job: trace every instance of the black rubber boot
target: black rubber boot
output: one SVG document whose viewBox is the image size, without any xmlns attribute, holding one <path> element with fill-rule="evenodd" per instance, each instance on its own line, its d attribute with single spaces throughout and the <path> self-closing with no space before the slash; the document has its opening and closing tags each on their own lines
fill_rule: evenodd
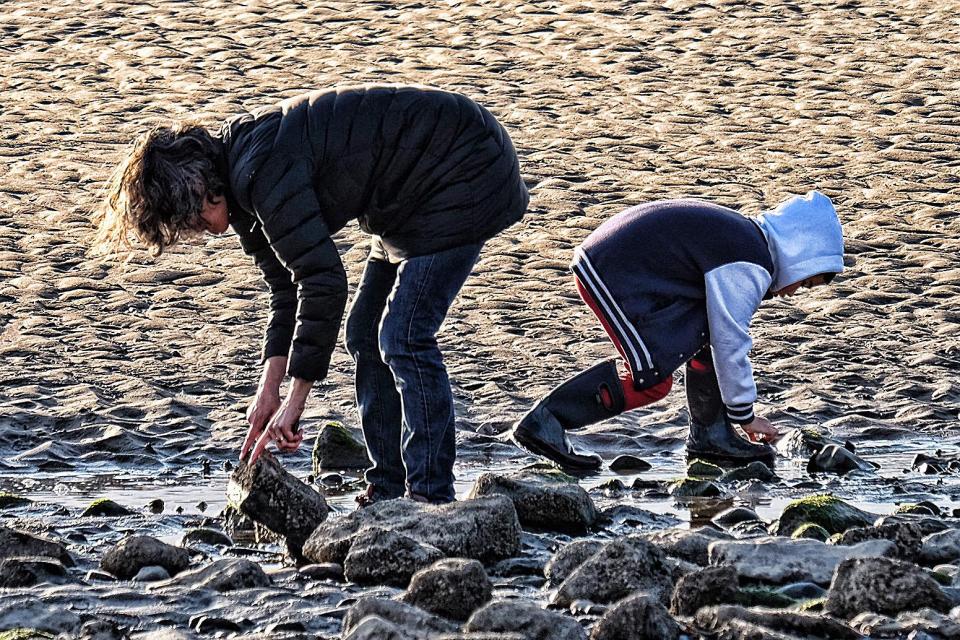
<svg viewBox="0 0 960 640">
<path fill-rule="evenodd" d="M 593 424 L 618 415 L 623 412 L 625 402 L 616 361 L 612 359 L 601 362 L 562 383 L 532 408 L 515 426 L 511 434 L 512 439 L 520 446 L 536 454 L 550 459 L 568 471 L 585 472 L 598 470 L 602 465 L 602 460 L 597 454 L 576 452 L 564 431 Z"/>
<path fill-rule="evenodd" d="M 688 457 L 722 462 L 745 463 L 753 461 L 761 461 L 772 467 L 776 456 L 775 451 L 769 444 L 752 443 L 740 435 L 727 417 L 712 361 L 708 351 L 697 355 L 695 359 L 706 367 L 702 370 L 696 369 L 688 362 L 685 368 L 685 388 L 690 419 L 690 427 L 686 445 Z"/>
</svg>

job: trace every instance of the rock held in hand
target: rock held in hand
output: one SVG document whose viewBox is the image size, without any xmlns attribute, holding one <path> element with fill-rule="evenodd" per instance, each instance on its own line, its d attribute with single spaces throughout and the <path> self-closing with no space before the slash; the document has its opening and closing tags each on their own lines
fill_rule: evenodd
<svg viewBox="0 0 960 640">
<path fill-rule="evenodd" d="M 298 556 L 304 543 L 311 534 L 327 517 L 329 508 L 323 496 L 285 470 L 271 454 L 265 452 L 252 466 L 244 462 L 240 463 L 230 477 L 227 494 L 230 504 L 245 515 L 286 539 L 292 555 Z"/>
</svg>

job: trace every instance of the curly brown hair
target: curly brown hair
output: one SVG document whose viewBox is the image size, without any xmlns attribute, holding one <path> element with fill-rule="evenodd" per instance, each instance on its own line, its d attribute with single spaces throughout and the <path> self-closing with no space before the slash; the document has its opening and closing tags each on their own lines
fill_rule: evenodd
<svg viewBox="0 0 960 640">
<path fill-rule="evenodd" d="M 193 123 L 179 123 L 168 126 L 159 126 L 138 137 L 130 151 L 114 172 L 106 188 L 106 197 L 102 207 L 94 213 L 93 221 L 98 226 L 93 246 L 98 253 L 121 253 L 131 248 L 130 235 L 134 236 L 148 247 L 155 257 L 182 239 L 196 235 L 205 200 L 222 196 L 225 187 L 216 165 L 218 142 L 205 128 Z"/>
</svg>

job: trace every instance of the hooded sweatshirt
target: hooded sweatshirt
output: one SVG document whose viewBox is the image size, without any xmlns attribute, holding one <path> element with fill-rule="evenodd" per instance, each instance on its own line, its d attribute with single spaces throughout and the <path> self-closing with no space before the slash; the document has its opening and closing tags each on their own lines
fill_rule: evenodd
<svg viewBox="0 0 960 640">
<path fill-rule="evenodd" d="M 839 220 L 830 199 L 821 193 L 811 192 L 785 201 L 775 209 L 752 219 L 725 207 L 698 200 L 675 200 L 652 202 L 623 211 L 602 224 L 577 250 L 571 269 L 596 300 L 626 354 L 637 387 L 646 388 L 660 382 L 709 342 L 728 419 L 741 425 L 753 421 L 756 390 L 749 354 L 753 344 L 748 327 L 762 299 L 789 285 L 822 273 L 840 273 L 843 269 L 843 239 Z"/>
</svg>

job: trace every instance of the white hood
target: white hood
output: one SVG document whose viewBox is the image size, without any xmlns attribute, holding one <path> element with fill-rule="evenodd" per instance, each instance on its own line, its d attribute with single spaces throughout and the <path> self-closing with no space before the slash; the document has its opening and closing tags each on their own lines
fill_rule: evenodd
<svg viewBox="0 0 960 640">
<path fill-rule="evenodd" d="M 766 238 L 774 266 L 774 277 L 770 290 L 775 291 L 820 273 L 839 273 L 843 271 L 843 256 L 844 248 L 842 230 L 835 208 L 828 197 L 816 191 L 811 191 L 803 196 L 796 196 L 782 203 L 772 211 L 765 212 L 755 219 Z"/>
</svg>

